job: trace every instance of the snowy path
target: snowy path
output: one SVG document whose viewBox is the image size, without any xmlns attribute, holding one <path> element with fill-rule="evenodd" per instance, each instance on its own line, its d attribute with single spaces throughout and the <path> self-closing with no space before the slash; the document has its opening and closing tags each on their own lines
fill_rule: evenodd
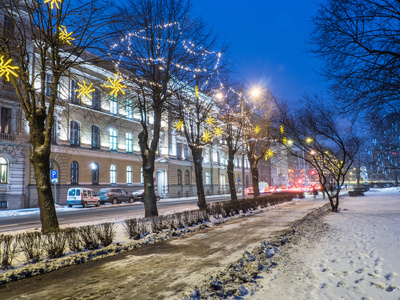
<svg viewBox="0 0 400 300">
<path fill-rule="evenodd" d="M 227 264 L 240 258 L 244 251 L 255 247 L 259 242 L 267 239 L 281 230 L 288 228 L 291 223 L 301 218 L 314 209 L 325 204 L 326 200 L 301 200 L 270 208 L 252 217 L 238 220 L 224 225 L 211 228 L 179 238 L 147 246 L 109 258 L 67 268 L 61 270 L 11 283 L 0 287 L 0 299 L 38 299 L 42 300 L 51 299 L 141 299 L 174 299 L 182 292 L 201 281 L 206 275 L 224 268 Z"/>
<path fill-rule="evenodd" d="M 326 215 L 322 220 L 330 225 L 330 230 L 320 238 L 312 233 L 305 236 L 299 244 L 293 246 L 283 261 L 274 271 L 258 283 L 264 288 L 255 295 L 249 295 L 244 299 L 351 299 L 396 300 L 400 299 L 400 189 L 388 189 L 368 192 L 365 197 L 347 198 L 342 204 L 340 213 Z"/>
</svg>

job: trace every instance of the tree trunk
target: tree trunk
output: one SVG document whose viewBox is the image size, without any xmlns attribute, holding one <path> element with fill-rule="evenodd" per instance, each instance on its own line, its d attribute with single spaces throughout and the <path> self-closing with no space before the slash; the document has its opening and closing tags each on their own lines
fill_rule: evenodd
<svg viewBox="0 0 400 300">
<path fill-rule="evenodd" d="M 142 158 L 143 162 L 142 167 L 143 165 L 144 190 L 144 195 L 143 200 L 145 208 L 145 218 L 156 216 L 158 216 L 158 211 L 156 202 L 156 198 L 154 190 L 154 179 L 153 181 L 154 173 L 154 166 L 155 156 L 154 152 L 147 148 L 147 131 L 143 130 L 139 135 L 139 143 L 141 150 Z"/>
<path fill-rule="evenodd" d="M 230 151 L 229 150 L 228 162 L 227 171 L 228 175 L 229 187 L 231 196 L 231 200 L 237 200 L 237 195 L 235 186 L 234 169 L 234 153 Z"/>
<path fill-rule="evenodd" d="M 36 185 L 38 196 L 38 203 L 40 210 L 40 216 L 42 227 L 42 233 L 46 234 L 47 233 L 52 232 L 59 231 L 59 225 L 56 212 L 54 199 L 51 188 L 50 173 L 50 149 L 46 149 L 44 145 L 38 145 L 37 138 L 33 137 L 35 135 L 31 133 L 31 140 L 33 139 L 37 140 L 32 142 L 33 147 L 33 151 L 30 157 L 30 160 L 33 164 L 36 181 Z M 47 172 L 43 170 L 48 170 Z"/>
<path fill-rule="evenodd" d="M 251 162 L 250 162 L 252 177 L 253 189 L 254 193 L 254 197 L 259 197 L 260 195 L 259 188 L 258 177 L 259 179 L 257 163 L 253 161 Z"/>
<path fill-rule="evenodd" d="M 204 191 L 203 180 L 203 173 L 202 160 L 203 162 L 202 153 L 202 148 L 192 146 L 191 148 L 195 169 L 196 182 L 197 190 L 198 200 L 197 204 L 200 210 L 204 210 L 207 208 Z"/>
</svg>

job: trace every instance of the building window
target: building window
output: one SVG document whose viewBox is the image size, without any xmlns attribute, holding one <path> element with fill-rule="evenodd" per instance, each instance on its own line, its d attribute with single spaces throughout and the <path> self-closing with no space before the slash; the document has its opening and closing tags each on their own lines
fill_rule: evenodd
<svg viewBox="0 0 400 300">
<path fill-rule="evenodd" d="M 116 115 L 118 114 L 118 107 L 117 98 L 113 96 L 111 96 L 110 99 L 110 113 Z"/>
<path fill-rule="evenodd" d="M 99 183 L 99 167 L 97 163 L 92 163 L 91 162 L 90 167 L 92 170 L 92 184 L 94 185 L 98 185 Z"/>
<path fill-rule="evenodd" d="M 144 184 L 144 178 L 143 171 L 143 167 L 141 167 L 141 184 Z"/>
<path fill-rule="evenodd" d="M 102 109 L 101 108 L 101 94 L 99 90 L 95 89 L 95 90 L 92 95 L 92 108 L 98 110 Z"/>
<path fill-rule="evenodd" d="M 0 132 L 2 133 L 11 134 L 11 108 L 2 107 L 1 110 L 1 115 Z"/>
<path fill-rule="evenodd" d="M 74 103 L 79 104 L 80 102 L 79 98 L 78 97 L 79 92 L 75 91 L 79 89 L 77 82 L 75 80 L 71 80 L 71 87 L 70 94 L 71 102 Z"/>
<path fill-rule="evenodd" d="M 177 177 L 178 185 L 182 185 L 182 173 L 180 169 L 178 169 L 177 173 Z"/>
<path fill-rule="evenodd" d="M 5 38 L 7 38 L 14 33 L 14 26 L 12 21 L 10 17 L 6 15 L 4 15 L 3 30 L 3 34 Z"/>
<path fill-rule="evenodd" d="M 8 182 L 8 162 L 4 157 L 0 157 L 0 184 L 7 184 Z"/>
<path fill-rule="evenodd" d="M 46 74 L 45 83 L 45 95 L 48 97 L 50 97 L 52 92 L 52 85 L 53 75 L 51 74 Z"/>
<path fill-rule="evenodd" d="M 71 164 L 70 177 L 71 184 L 78 184 L 79 182 L 79 166 L 77 162 L 75 161 L 74 160 Z"/>
<path fill-rule="evenodd" d="M 133 102 L 130 100 L 126 100 L 126 117 L 129 119 L 133 119 Z"/>
<path fill-rule="evenodd" d="M 126 180 L 127 184 L 132 184 L 132 167 L 128 165 L 126 171 Z"/>
<path fill-rule="evenodd" d="M 113 163 L 110 168 L 110 184 L 116 184 L 116 176 L 117 170 L 116 172 L 116 167 Z"/>
<path fill-rule="evenodd" d="M 111 129 L 109 130 L 110 138 L 110 150 L 115 151 L 117 151 L 117 138 L 118 138 L 117 134 L 117 130 L 113 129 Z"/>
<path fill-rule="evenodd" d="M 190 185 L 190 173 L 187 169 L 185 172 L 185 185 Z"/>
<path fill-rule="evenodd" d="M 80 144 L 80 125 L 79 123 L 75 121 L 71 121 L 70 124 L 70 145 L 74 145 L 79 146 Z"/>
<path fill-rule="evenodd" d="M 95 149 L 99 149 L 100 147 L 100 127 L 93 125 L 91 130 L 92 138 L 92 148 Z"/>
<path fill-rule="evenodd" d="M 56 116 L 54 119 L 54 123 L 52 127 L 51 138 L 51 143 L 53 144 L 57 144 L 58 127 L 58 122 Z"/>
<path fill-rule="evenodd" d="M 210 172 L 206 172 L 205 174 L 207 175 L 205 177 L 206 181 L 206 185 L 210 185 L 211 183 Z"/>
<path fill-rule="evenodd" d="M 128 153 L 132 153 L 133 151 L 133 134 L 131 133 L 126 133 L 126 152 Z"/>
</svg>

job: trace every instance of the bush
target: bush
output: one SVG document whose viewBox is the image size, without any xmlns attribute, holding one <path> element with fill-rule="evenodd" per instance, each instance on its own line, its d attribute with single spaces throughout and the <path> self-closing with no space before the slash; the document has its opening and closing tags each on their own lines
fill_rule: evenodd
<svg viewBox="0 0 400 300">
<path fill-rule="evenodd" d="M 18 246 L 17 248 L 18 243 L 16 238 L 14 236 L 10 235 L 2 235 L 4 234 L 0 235 L 0 258 L 1 268 L 5 269 L 6 270 L 10 268 L 11 268 L 12 262 L 14 258 L 17 251 Z"/>
<path fill-rule="evenodd" d="M 108 245 L 112 244 L 116 234 L 115 225 L 114 223 L 103 223 L 97 226 L 97 232 L 98 238 L 101 242 L 104 247 L 108 246 Z"/>
<path fill-rule="evenodd" d="M 127 219 L 129 220 L 125 220 L 124 224 L 125 230 L 128 235 L 129 238 L 137 240 L 139 239 L 141 234 L 138 230 L 138 226 L 137 219 Z"/>
<path fill-rule="evenodd" d="M 21 249 L 25 256 L 27 261 L 31 263 L 34 263 L 38 261 L 42 258 L 42 234 L 39 232 L 34 231 L 36 232 L 30 232 L 19 234 L 16 238 Z"/>
<path fill-rule="evenodd" d="M 98 249 L 100 242 L 98 238 L 97 229 L 97 227 L 91 225 L 87 225 L 79 228 L 79 233 L 80 235 L 85 249 L 90 250 Z"/>
<path fill-rule="evenodd" d="M 83 242 L 80 234 L 80 230 L 77 228 L 71 227 L 73 228 L 67 228 L 62 231 L 64 232 L 66 237 L 66 241 L 68 245 L 68 248 L 73 252 L 78 252 L 82 251 L 83 246 Z"/>
<path fill-rule="evenodd" d="M 67 236 L 64 231 L 58 231 L 60 232 L 55 232 L 44 235 L 43 244 L 42 242 L 43 247 L 47 254 L 48 258 L 56 258 L 61 257 L 65 254 L 66 242 L 66 238 Z"/>
</svg>

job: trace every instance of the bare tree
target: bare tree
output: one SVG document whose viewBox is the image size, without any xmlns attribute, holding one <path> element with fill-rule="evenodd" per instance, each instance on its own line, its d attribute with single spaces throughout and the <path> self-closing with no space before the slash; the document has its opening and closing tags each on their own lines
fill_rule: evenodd
<svg viewBox="0 0 400 300">
<path fill-rule="evenodd" d="M 344 110 L 352 113 L 364 110 L 369 113 L 369 118 L 383 117 L 389 114 L 399 116 L 399 94 L 400 78 L 399 67 L 400 63 L 399 42 L 399 34 L 400 2 L 396 0 L 329 0 L 322 3 L 313 21 L 315 27 L 311 37 L 312 52 L 324 60 L 324 67 L 322 73 L 331 83 L 332 92 Z"/>
<path fill-rule="evenodd" d="M 0 48 L 2 59 L 15 69 L 4 73 L 6 79 L 11 81 L 29 125 L 30 142 L 32 146 L 32 151 L 30 159 L 33 165 L 38 195 L 42 229 L 43 233 L 59 230 L 50 181 L 50 169 L 51 137 L 55 106 L 59 104 L 58 94 L 61 76 L 68 76 L 67 71 L 71 68 L 88 62 L 89 58 L 84 56 L 84 52 L 95 49 L 104 36 L 102 28 L 106 21 L 104 3 L 97 1 L 82 1 L 78 3 L 74 1 L 21 1 L 5 0 L 0 2 L 0 9 L 4 14 L 4 24 L 0 33 Z M 46 96 L 46 76 L 49 72 L 53 78 L 49 84 L 51 91 L 50 96 Z"/>
<path fill-rule="evenodd" d="M 208 73 L 218 66 L 219 55 L 212 50 L 216 41 L 201 20 L 191 15 L 191 4 L 189 0 L 130 0 L 120 11 L 121 20 L 125 35 L 118 44 L 111 49 L 119 68 L 126 70 L 131 73 L 125 79 L 132 84 L 132 90 L 138 94 L 137 101 L 141 116 L 142 131 L 139 135 L 139 142 L 143 163 L 143 171 L 145 195 L 145 217 L 158 215 L 153 181 L 154 171 L 154 164 L 160 136 L 160 132 L 163 114 L 166 114 L 173 97 L 180 94 L 188 86 L 194 87 L 201 73 Z M 150 125 L 149 116 L 153 121 Z"/>
<path fill-rule="evenodd" d="M 355 133 L 356 128 L 353 128 L 352 123 L 343 118 L 334 111 L 333 106 L 328 104 L 317 97 L 306 97 L 304 104 L 293 113 L 286 111 L 282 112 L 282 124 L 283 128 L 280 140 L 283 145 L 287 148 L 290 154 L 304 160 L 315 168 L 319 176 L 319 181 L 324 191 L 328 196 L 332 211 L 337 211 L 339 204 L 339 195 L 346 176 L 355 160 L 360 144 L 360 142 Z M 333 191 L 329 192 L 332 186 Z"/>
</svg>

